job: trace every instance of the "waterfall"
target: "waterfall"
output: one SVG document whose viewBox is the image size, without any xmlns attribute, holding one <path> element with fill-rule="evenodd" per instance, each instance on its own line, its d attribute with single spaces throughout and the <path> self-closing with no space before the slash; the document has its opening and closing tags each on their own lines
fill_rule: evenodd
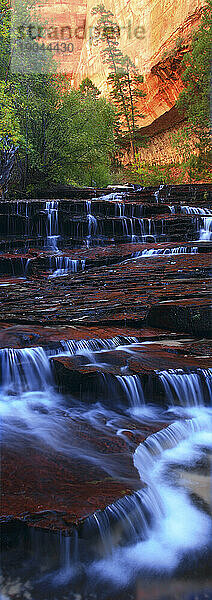
<svg viewBox="0 0 212 600">
<path fill-rule="evenodd" d="M 116 217 L 120 217 L 121 218 L 125 216 L 125 204 L 120 202 L 116 202 L 115 207 L 115 215 Z"/>
<path fill-rule="evenodd" d="M 89 439 L 75 433 L 75 421 L 91 428 L 104 438 L 104 434 L 124 437 L 124 431 L 141 434 L 141 439 L 146 438 L 134 451 L 133 462 L 138 474 L 133 481 L 136 491 L 124 496 L 80 522 L 80 535 L 59 537 L 59 544 L 54 550 L 53 564 L 49 559 L 49 548 L 42 554 L 44 546 L 39 547 L 38 568 L 33 570 L 45 586 L 44 595 L 34 594 L 39 598 L 46 598 L 48 580 L 56 586 L 64 586 L 79 573 L 79 577 L 86 571 L 93 581 L 101 580 L 104 572 L 104 582 L 121 582 L 122 586 L 132 581 L 135 574 L 166 572 L 171 573 L 185 557 L 196 550 L 206 552 L 210 542 L 211 522 L 206 510 L 193 501 L 189 490 L 183 482 L 183 472 L 191 466 L 206 464 L 211 446 L 211 410 L 202 405 L 208 398 L 212 399 L 212 369 L 198 369 L 196 373 L 181 370 L 157 371 L 173 414 L 176 400 L 181 404 L 180 419 L 149 436 L 143 419 L 138 427 L 131 419 L 132 412 L 129 408 L 143 406 L 145 402 L 140 376 L 134 375 L 116 376 L 128 403 L 128 410 L 116 411 L 114 401 L 112 409 L 105 409 L 100 401 L 97 405 L 84 407 L 69 398 L 67 402 L 54 392 L 49 357 L 56 355 L 55 348 L 44 349 L 39 347 L 18 350 L 5 349 L 0 351 L 0 366 L 2 395 L 1 406 L 4 438 L 11 448 L 27 439 L 36 446 L 41 444 L 42 453 L 46 447 L 63 456 L 78 461 L 88 461 L 92 466 L 103 469 L 113 480 L 122 482 L 124 491 L 129 473 L 125 467 L 126 457 L 124 448 L 121 461 L 119 453 L 98 453 L 96 446 L 92 447 L 92 435 Z M 134 337 L 117 336 L 109 339 L 70 340 L 59 342 L 57 354 L 66 355 L 96 353 L 136 342 Z M 28 563 L 32 572 L 32 564 L 26 560 L 30 554 L 23 543 L 21 550 L 21 567 L 27 569 Z M 154 427 L 157 420 L 155 411 L 146 423 Z M 169 413 L 162 412 L 161 423 L 168 423 Z M 42 569 L 46 551 L 48 569 Z M 30 548 L 35 553 L 34 544 Z M 96 362 L 98 371 L 98 355 Z"/>
<path fill-rule="evenodd" d="M 144 485 L 139 491 L 122 499 L 90 517 L 88 523 L 88 538 L 91 531 L 96 529 L 102 543 L 104 558 L 93 564 L 92 569 L 92 575 L 98 577 L 102 569 L 106 577 L 115 582 L 120 580 L 124 586 L 136 572 L 141 573 L 141 569 L 150 569 L 150 573 L 163 569 L 171 571 L 176 567 L 184 553 L 191 549 L 199 549 L 210 543 L 211 522 L 209 516 L 200 510 L 191 501 L 187 493 L 180 484 L 178 469 L 197 461 L 204 457 L 205 447 L 211 447 L 210 433 L 211 427 L 211 418 L 202 413 L 199 417 L 182 421 L 177 421 L 161 431 L 151 435 L 138 446 L 134 454 L 134 464 Z M 176 473 L 172 468 L 176 466 Z"/>
<path fill-rule="evenodd" d="M 204 217 L 203 220 L 203 226 L 200 230 L 200 240 L 205 241 L 203 240 L 207 241 L 212 240 L 212 215 L 209 217 Z"/>
<path fill-rule="evenodd" d="M 20 393 L 24 391 L 37 390 L 41 390 L 53 385 L 53 382 L 49 358 L 58 355 L 69 354 L 67 355 L 83 354 L 99 352 L 102 350 L 109 350 L 114 349 L 121 345 L 125 345 L 137 342 L 137 338 L 131 337 L 118 336 L 108 339 L 67 340 L 59 342 L 57 348 L 47 348 L 45 349 L 41 347 L 18 349 L 5 348 L 0 350 L 0 385 L 4 393 Z"/>
<path fill-rule="evenodd" d="M 160 191 L 164 188 L 164 184 L 161 184 L 158 189 L 158 190 L 155 191 L 154 194 L 157 204 L 158 204 L 159 200 Z"/>
<path fill-rule="evenodd" d="M 91 201 L 86 201 L 87 214 L 88 226 L 88 232 L 87 241 L 88 245 L 89 245 L 91 237 L 96 235 L 97 233 L 98 223 L 96 218 L 92 214 L 92 208 Z"/>
<path fill-rule="evenodd" d="M 198 253 L 198 246 L 180 246 L 182 247 L 164 248 L 150 248 L 139 251 L 133 253 L 130 259 L 123 260 L 123 264 L 140 258 L 148 258 L 153 256 L 154 257 L 164 255 L 176 255 L 188 253 L 190 254 L 194 254 Z"/>
<path fill-rule="evenodd" d="M 199 418 L 195 419 L 187 419 L 184 421 L 177 421 L 155 434 L 150 435 L 143 443 L 139 445 L 134 454 L 134 463 L 139 472 L 141 477 L 145 482 L 149 482 L 151 477 L 151 472 L 155 465 L 156 460 L 163 455 L 164 450 L 168 450 L 176 446 L 181 442 L 189 437 L 189 435 L 202 430 L 206 426 L 205 419 Z M 210 421 L 205 429 L 209 430 Z"/>
<path fill-rule="evenodd" d="M 128 401 L 130 406 L 134 407 L 138 407 L 145 404 L 144 394 L 143 391 L 141 382 L 139 376 L 135 375 L 128 375 L 124 376 L 116 376 L 116 377 L 120 384 Z"/>
<path fill-rule="evenodd" d="M 117 192 L 115 193 L 111 193 L 98 197 L 98 200 L 103 201 L 110 202 L 110 201 L 114 202 L 118 202 L 123 200 L 122 199 L 126 198 L 126 192 Z M 96 198 L 93 198 L 93 200 L 96 200 Z"/>
<path fill-rule="evenodd" d="M 46 201 L 46 205 L 45 209 L 47 213 L 48 217 L 47 226 L 47 248 L 52 249 L 50 250 L 56 251 L 58 250 L 57 245 L 57 241 L 59 237 L 58 232 L 58 207 L 59 203 L 55 200 L 50 200 L 52 201 Z"/>
<path fill-rule="evenodd" d="M 175 214 L 175 206 L 173 205 L 169 205 L 169 207 L 171 214 Z"/>
<path fill-rule="evenodd" d="M 188 214 L 192 214 L 197 215 L 201 217 L 201 221 L 203 225 L 203 227 L 202 228 L 200 224 L 200 232 L 199 239 L 202 241 L 208 241 L 212 239 L 212 210 L 207 208 L 194 207 L 186 206 L 182 206 L 181 209 L 182 212 Z"/>
<path fill-rule="evenodd" d="M 202 405 L 208 398 L 210 405 L 212 402 L 212 369 L 205 370 L 199 369 L 197 373 L 189 372 L 185 372 L 181 369 L 173 370 L 171 369 L 167 371 L 156 371 L 160 379 L 163 386 L 168 404 L 173 405 L 177 403 L 185 407 Z"/>
<path fill-rule="evenodd" d="M 141 252 L 140 256 L 146 257 L 151 256 L 155 256 L 167 254 L 168 255 L 178 254 L 187 253 L 195 254 L 199 251 L 197 246 L 179 246 L 181 247 L 167 248 L 158 248 L 146 249 L 142 251 Z"/>
<path fill-rule="evenodd" d="M 147 540 L 150 530 L 150 526 L 158 519 L 162 516 L 159 499 L 157 493 L 153 490 L 136 491 L 132 496 L 126 496 L 107 507 L 103 511 L 94 513 L 87 521 L 84 536 L 89 539 L 93 534 L 97 538 L 100 552 L 106 557 L 114 556 L 116 546 L 124 544 L 130 544 Z"/>
<path fill-rule="evenodd" d="M 54 262 L 55 267 L 54 271 L 50 276 L 51 278 L 58 277 L 69 274 L 70 273 L 74 273 L 85 270 L 85 266 L 86 262 L 85 260 L 76 259 L 72 259 L 68 257 L 64 256 L 55 256 L 50 262 L 50 266 L 52 266 L 52 262 Z"/>
<path fill-rule="evenodd" d="M 181 212 L 182 212 L 186 214 L 191 214 L 204 216 L 205 215 L 211 215 L 212 217 L 212 210 L 207 208 L 203 208 L 190 206 L 183 205 L 185 206 L 181 206 Z"/>
<path fill-rule="evenodd" d="M 77 340 L 62 341 L 61 344 L 64 350 L 72 355 L 89 351 L 90 352 L 98 352 L 102 350 L 110 350 L 115 348 L 121 345 L 129 345 L 138 341 L 136 337 L 121 336 L 117 336 L 110 339 L 86 339 L 77 341 Z"/>
<path fill-rule="evenodd" d="M 47 355 L 43 348 L 38 347 L 36 348 L 14 349 L 4 349 L 0 350 L 1 387 L 4 394 L 18 394 L 24 391 L 42 390 L 54 384 L 51 372 L 50 363 Z"/>
</svg>

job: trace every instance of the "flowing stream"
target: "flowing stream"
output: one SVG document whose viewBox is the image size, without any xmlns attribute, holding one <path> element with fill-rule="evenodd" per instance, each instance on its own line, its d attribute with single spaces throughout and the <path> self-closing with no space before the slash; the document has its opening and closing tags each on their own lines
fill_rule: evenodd
<svg viewBox="0 0 212 600">
<path fill-rule="evenodd" d="M 58 464 L 61 460 L 78 474 L 84 473 L 85 480 L 81 482 L 82 497 L 85 491 L 87 471 L 91 475 L 97 498 L 102 495 L 98 487 L 99 472 L 104 473 L 106 485 L 113 487 L 114 483 L 122 485 L 123 494 L 103 509 L 94 511 L 99 502 L 89 496 L 90 506 L 78 527 L 67 526 L 65 533 L 26 526 L 27 515 L 24 509 L 17 524 L 8 513 L 3 528 L 2 572 L 0 600 L 190 600 L 212 599 L 212 587 L 210 569 L 212 551 L 211 544 L 212 390 L 212 368 L 158 368 L 148 367 L 145 357 L 145 345 L 135 337 L 118 336 L 108 339 L 62 340 L 48 345 L 21 349 L 0 348 L 0 425 L 2 445 L 14 460 L 10 476 L 12 482 L 18 453 L 36 457 L 29 474 L 23 465 L 23 478 L 36 476 L 36 500 L 39 513 L 43 511 L 39 494 L 43 476 L 50 495 L 57 494 L 52 490 L 47 467 L 44 476 L 39 464 L 39 456 L 50 458 L 54 463 L 56 481 Z M 27 249 L 31 245 L 47 250 L 40 268 L 49 270 L 49 277 L 55 278 L 84 271 L 88 264 L 87 258 L 65 256 L 66 249 L 108 244 L 155 242 L 153 248 L 141 248 L 127 260 L 156 258 L 161 255 L 173 255 L 196 254 L 199 250 L 196 240 L 207 242 L 212 240 L 212 213 L 211 209 L 170 203 L 166 208 L 163 198 L 166 192 L 161 185 L 148 203 L 127 199 L 126 192 L 109 193 L 99 198 L 68 203 L 62 200 L 2 203 L 0 227 L 5 250 Z M 6 259 L 12 276 L 29 274 L 33 255 L 24 257 L 17 255 Z M 71 360 L 73 365 L 67 392 L 62 378 L 58 384 L 55 361 L 62 358 Z M 16 496 L 18 506 L 24 506 L 25 491 L 21 487 Z M 66 518 L 55 495 L 55 512 Z M 69 488 L 70 503 L 74 494 L 71 480 Z M 135 371 L 130 370 L 131 361 L 135 362 Z M 117 450 L 109 452 L 111 442 Z M 159 240 L 162 246 L 154 246 Z M 182 239 L 180 227 L 183 222 Z M 120 452 L 120 443 L 125 451 Z"/>
<path fill-rule="evenodd" d="M 115 437 L 127 438 L 127 433 L 142 430 L 143 424 L 161 423 L 161 431 L 148 436 L 135 450 L 133 460 L 141 482 L 140 488 L 107 507 L 104 511 L 98 511 L 86 520 L 80 537 L 77 532 L 70 536 L 55 536 L 53 540 L 46 533 L 30 530 L 24 558 L 18 545 L 17 550 L 18 562 L 14 564 L 8 576 L 7 560 L 3 561 L 3 598 L 25 598 L 29 600 L 95 598 L 115 598 L 118 592 L 123 596 L 132 585 L 139 587 L 141 581 L 148 582 L 162 573 L 170 586 L 176 574 L 191 573 L 199 556 L 209 557 L 211 537 L 211 519 L 209 513 L 210 498 L 201 501 L 201 488 L 198 484 L 198 465 L 204 463 L 205 486 L 209 486 L 211 463 L 212 435 L 212 371 L 200 369 L 194 372 L 180 370 L 154 371 L 162 386 L 165 400 L 163 406 L 155 406 L 153 396 L 151 403 L 147 401 L 141 377 L 134 375 L 121 374 L 114 377 L 119 387 L 115 389 L 109 374 L 103 381 L 108 393 L 106 403 L 102 403 L 100 387 L 98 401 L 84 406 L 78 397 L 60 395 L 56 388 L 52 366 L 52 356 L 65 355 L 78 357 L 85 365 L 95 365 L 100 371 L 106 365 L 105 356 L 110 367 L 120 350 L 134 356 L 134 344 L 142 349 L 136 338 L 117 337 L 109 340 L 95 340 L 63 341 L 53 348 L 29 348 L 17 350 L 3 349 L 0 353 L 1 385 L 1 426 L 3 442 L 10 448 L 20 447 L 26 440 L 36 448 L 49 448 L 67 457 L 100 467 L 112 478 L 127 481 L 126 465 L 120 464 L 119 457 L 101 454 L 90 442 L 84 442 L 72 431 L 71 438 L 69 420 L 77 419 L 94 427 L 104 436 L 108 430 Z M 150 590 L 146 597 L 152 599 Z"/>
</svg>

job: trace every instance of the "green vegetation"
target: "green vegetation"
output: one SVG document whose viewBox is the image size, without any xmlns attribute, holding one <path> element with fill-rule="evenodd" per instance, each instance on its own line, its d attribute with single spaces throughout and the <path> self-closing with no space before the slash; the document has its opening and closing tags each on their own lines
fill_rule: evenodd
<svg viewBox="0 0 212 600">
<path fill-rule="evenodd" d="M 113 148 L 113 110 L 105 99 L 98 99 L 91 94 L 86 95 L 80 91 L 70 90 L 63 77 L 59 78 L 44 75 L 38 76 L 25 77 L 21 84 L 21 93 L 17 101 L 19 110 L 21 133 L 24 139 L 21 152 L 22 178 L 22 188 L 26 189 L 33 184 L 47 184 L 53 182 L 71 183 L 81 185 L 91 185 L 96 181 L 97 185 L 106 185 L 109 175 L 109 154 Z"/>
<path fill-rule="evenodd" d="M 212 0 L 207 0 L 200 26 L 193 36 L 191 48 L 183 60 L 184 72 L 182 77 L 185 87 L 179 98 L 177 105 L 186 117 L 186 126 L 171 136 L 171 142 L 181 157 L 181 163 L 166 165 L 150 165 L 139 159 L 138 147 L 148 144 L 148 140 L 139 138 L 138 132 L 140 115 L 138 109 L 139 99 L 144 96 L 142 89 L 142 77 L 129 57 L 121 52 L 119 45 L 120 31 L 113 14 L 100 4 L 92 10 L 97 19 L 93 43 L 101 46 L 101 56 L 109 71 L 107 82 L 110 93 L 110 101 L 102 98 L 100 92 L 90 79 L 86 78 L 77 90 L 72 90 L 68 78 L 54 74 L 54 65 L 51 56 L 47 55 L 43 65 L 37 56 L 37 65 L 29 53 L 23 57 L 17 55 L 15 63 L 13 40 L 10 36 L 11 20 L 11 11 L 9 0 L 0 0 L 0 186 L 5 192 L 9 184 L 12 189 L 11 193 L 26 194 L 55 183 L 68 183 L 81 186 L 86 185 L 104 186 L 113 181 L 136 181 L 145 185 L 210 179 L 210 75 Z M 122 156 L 127 146 L 131 148 L 134 163 L 126 168 L 122 167 Z M 28 24 L 27 0 L 15 0 L 20 3 L 21 19 L 25 18 Z M 173 55 L 185 44 L 179 37 Z M 4 185 L 1 169 L 8 176 Z M 15 149 L 15 160 L 10 156 Z M 9 156 L 10 164 L 5 164 Z"/>
<path fill-rule="evenodd" d="M 180 95 L 178 101 L 177 105 L 180 110 L 186 114 L 191 131 L 199 137 L 199 145 L 200 151 L 207 151 L 210 145 L 210 98 L 211 76 L 212 22 L 212 0 L 207 0 L 207 4 L 204 10 L 200 26 L 193 36 L 191 50 L 192 51 L 187 53 L 183 61 L 184 71 L 182 78 L 185 88 Z"/>
<path fill-rule="evenodd" d="M 141 183 L 144 185 L 150 185 L 157 186 L 161 184 L 170 184 L 172 179 L 170 171 L 169 165 L 162 166 L 151 164 L 153 165 L 148 164 L 141 160 L 137 157 L 136 164 L 131 166 L 130 173 L 130 179 L 134 179 L 137 183 Z"/>
<path fill-rule="evenodd" d="M 183 61 L 184 71 L 182 78 L 185 88 L 180 95 L 177 104 L 178 109 L 184 114 L 187 120 L 186 126 L 182 128 L 181 132 L 173 137 L 173 147 L 179 147 L 183 160 L 184 171 L 188 171 L 190 179 L 210 178 L 210 160 L 211 138 L 210 109 L 211 75 L 212 26 L 212 0 L 207 0 L 206 6 L 203 11 L 203 14 L 200 26 L 194 34 L 192 40 L 191 51 L 187 53 Z M 195 145 L 195 155 L 190 143 L 191 137 Z"/>
<path fill-rule="evenodd" d="M 13 193 L 26 193 L 53 183 L 70 183 L 74 185 L 107 185 L 110 180 L 110 157 L 114 150 L 114 140 L 113 131 L 115 112 L 110 103 L 100 96 L 100 92 L 88 78 L 82 83 L 79 90 L 72 90 L 66 77 L 52 74 L 23 72 L 13 73 L 10 68 L 12 53 L 10 38 L 10 24 L 11 10 L 6 0 L 0 0 L 1 4 L 0 31 L 0 150 L 9 144 L 19 146 L 11 181 L 13 185 Z"/>
<path fill-rule="evenodd" d="M 195 31 L 192 38 L 191 49 L 186 53 L 182 63 L 184 70 L 182 77 L 185 87 L 178 99 L 177 106 L 186 118 L 186 124 L 176 133 L 171 135 L 170 138 L 173 148 L 176 148 L 180 159 L 178 164 L 160 165 L 149 165 L 140 160 L 137 155 L 135 162 L 128 170 L 128 180 L 134 180 L 145 185 L 156 185 L 160 183 L 171 183 L 192 182 L 204 180 L 211 181 L 211 159 L 210 155 L 211 143 L 210 108 L 211 66 L 212 11 L 212 0 L 207 0 L 199 28 Z M 181 37 L 177 39 L 175 48 L 163 54 L 163 59 L 175 57 L 185 42 Z"/>
<path fill-rule="evenodd" d="M 136 154 L 136 145 L 139 145 L 135 135 L 138 130 L 138 118 L 142 117 L 137 107 L 139 98 L 146 96 L 140 87 L 143 82 L 143 78 L 138 72 L 134 64 L 128 56 L 123 54 L 119 47 L 119 40 L 120 32 L 118 24 L 113 20 L 114 16 L 112 12 L 107 10 L 103 4 L 101 4 L 93 8 L 92 13 L 98 16 L 98 18 L 95 29 L 96 35 L 94 42 L 96 45 L 100 43 L 102 48 L 101 52 L 103 61 L 107 66 L 109 71 L 109 75 L 107 81 L 110 88 L 110 97 L 112 102 L 116 108 L 116 115 L 117 119 L 116 128 L 116 137 L 117 145 L 119 145 L 123 136 L 129 140 L 131 147 L 134 159 Z"/>
</svg>

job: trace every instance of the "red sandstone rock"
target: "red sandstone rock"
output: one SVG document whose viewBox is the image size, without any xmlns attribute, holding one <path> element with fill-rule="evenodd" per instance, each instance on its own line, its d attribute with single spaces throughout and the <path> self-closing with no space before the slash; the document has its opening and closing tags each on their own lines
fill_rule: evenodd
<svg viewBox="0 0 212 600">
<path fill-rule="evenodd" d="M 81 449 L 85 443 L 85 457 L 86 455 L 86 442 L 92 443 L 93 448 L 102 455 L 103 463 L 105 454 L 115 459 L 118 455 L 120 463 L 123 463 L 126 475 L 124 483 L 111 478 L 105 471 L 91 463 L 79 459 L 65 458 L 60 452 L 56 452 L 45 446 L 34 445 L 25 440 L 23 446 L 12 448 L 2 445 L 1 468 L 2 493 L 1 500 L 1 521 L 6 521 L 9 516 L 23 519 L 29 524 L 40 527 L 66 530 L 98 509 L 102 509 L 123 495 L 141 487 L 141 482 L 133 465 L 128 444 L 121 438 L 95 430 L 88 425 L 74 420 L 70 425 L 70 446 L 71 444 L 71 429 L 74 428 L 74 435 L 78 436 Z M 146 426 L 140 427 L 141 434 L 130 432 L 130 443 L 131 449 L 143 440 L 148 434 L 161 428 L 162 424 L 156 425 L 151 430 Z"/>
<path fill-rule="evenodd" d="M 212 306 L 210 298 L 185 299 L 181 299 L 177 301 L 168 301 L 152 306 L 147 316 L 147 324 L 151 326 L 153 324 L 159 327 L 164 327 L 177 331 L 185 331 L 193 335 L 209 338 L 212 338 Z"/>
</svg>

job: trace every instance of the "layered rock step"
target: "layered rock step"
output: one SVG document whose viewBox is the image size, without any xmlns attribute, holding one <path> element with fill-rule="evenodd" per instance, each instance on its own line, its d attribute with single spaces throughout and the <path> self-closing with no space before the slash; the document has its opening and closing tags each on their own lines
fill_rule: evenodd
<svg viewBox="0 0 212 600">
<path fill-rule="evenodd" d="M 136 416 L 136 409 L 146 408 L 145 402 L 165 407 L 171 402 L 174 411 L 169 413 L 170 421 L 175 419 L 174 407 L 179 404 L 193 407 L 199 396 L 207 405 L 211 389 L 211 346 L 207 334 L 207 322 L 210 318 L 211 230 L 210 186 L 160 186 L 160 188 L 67 191 L 53 200 L 45 199 L 0 203 L 1 224 L 0 239 L 0 325 L 1 375 L 11 372 L 5 366 L 18 367 L 9 391 L 11 403 L 20 385 L 27 393 L 26 371 L 30 364 L 39 380 L 44 368 L 47 383 L 51 382 L 51 364 L 58 390 L 64 392 L 63 405 L 40 405 L 37 396 L 33 408 L 38 432 L 43 433 L 40 420 L 42 414 L 47 414 L 51 424 L 49 431 L 61 424 L 67 435 L 65 441 L 70 447 L 70 438 L 82 452 L 81 456 L 62 456 L 63 448 L 44 447 L 43 439 L 36 447 L 25 437 L 24 449 L 3 447 L 3 519 L 16 527 L 16 518 L 22 523 L 44 528 L 68 531 L 88 515 L 127 494 L 133 493 L 142 484 L 132 463 L 132 452 L 147 436 L 169 424 L 157 420 L 149 426 Z M 107 411 L 95 421 L 86 422 L 79 410 L 74 416 L 74 407 L 100 401 L 100 395 L 105 406 L 119 410 L 119 422 L 107 418 Z M 95 458 L 103 454 L 108 466 L 119 456 L 120 474 L 106 473 L 99 463 L 83 462 L 93 445 Z M 123 411 L 130 406 L 135 409 L 133 419 L 129 419 Z"/>
<path fill-rule="evenodd" d="M 88 200 L 71 199 L 67 200 L 40 200 L 0 202 L 0 250 L 5 251 L 20 249 L 26 251 L 31 247 L 47 248 L 51 251 L 62 249 L 64 245 L 72 247 L 80 247 L 85 243 L 89 245 L 128 242 L 142 241 L 154 239 L 158 241 L 165 239 L 169 241 L 180 240 L 180 234 L 185 240 L 198 239 L 201 229 L 210 231 L 210 190 L 204 193 L 198 207 L 188 204 L 184 204 L 184 197 L 177 201 L 178 188 L 172 190 L 175 200 L 170 195 L 170 204 L 165 204 L 161 196 L 162 192 L 169 198 L 170 189 L 164 188 L 157 190 L 131 192 L 112 193 Z M 195 191 L 194 197 L 199 201 L 199 190 Z M 187 189 L 187 194 L 192 200 L 192 194 Z M 149 192 L 149 203 L 147 198 Z M 205 239 L 210 239 L 210 235 Z"/>
<path fill-rule="evenodd" d="M 103 248 L 99 247 L 94 250 L 92 248 L 76 250 L 71 250 L 67 248 L 65 251 L 51 254 L 47 251 L 30 250 L 26 253 L 14 252 L 16 253 L 4 253 L 0 254 L 0 275 L 20 277 L 30 277 L 39 273 L 45 275 L 50 275 L 54 277 L 85 271 L 103 266 L 108 266 L 123 262 L 126 260 L 142 258 L 153 258 L 157 256 L 170 255 L 177 256 L 183 254 L 187 254 L 208 253 L 212 251 L 212 241 L 204 242 L 196 241 L 194 242 L 183 243 L 179 246 L 173 243 L 143 244 L 121 244 L 117 246 L 113 245 Z"/>
<path fill-rule="evenodd" d="M 65 277 L 41 278 L 33 278 L 17 280 L 4 277 L 0 283 L 0 304 L 1 308 L 0 321 L 2 323 L 47 325 L 101 325 L 114 326 L 118 324 L 140 327 L 150 307 L 162 301 L 205 297 L 210 299 L 211 257 L 210 253 L 195 253 L 197 254 L 161 255 L 154 258 L 142 256 L 113 266 L 101 267 L 79 273 L 69 274 Z"/>
<path fill-rule="evenodd" d="M 200 379 L 203 384 L 205 402 L 210 404 L 210 393 L 207 382 L 212 380 L 212 344 L 199 341 L 195 345 L 195 340 L 171 339 L 167 336 L 164 340 L 132 344 L 127 348 L 123 347 L 108 351 L 103 350 L 90 357 L 79 353 L 75 356 L 56 356 L 51 359 L 57 384 L 60 391 L 64 393 L 71 393 L 74 398 L 80 401 L 88 403 L 96 402 L 100 399 L 111 407 L 123 404 L 137 407 L 153 402 L 161 406 L 167 406 L 171 399 L 167 397 L 167 390 L 163 383 L 163 375 L 169 377 L 169 372 L 182 379 L 189 376 L 194 377 L 194 381 Z M 182 403 L 183 399 L 173 390 L 173 403 Z M 192 383 L 191 388 L 186 391 L 192 405 Z M 205 372 L 209 373 L 205 381 Z M 206 348 L 207 356 L 203 355 Z"/>
</svg>

